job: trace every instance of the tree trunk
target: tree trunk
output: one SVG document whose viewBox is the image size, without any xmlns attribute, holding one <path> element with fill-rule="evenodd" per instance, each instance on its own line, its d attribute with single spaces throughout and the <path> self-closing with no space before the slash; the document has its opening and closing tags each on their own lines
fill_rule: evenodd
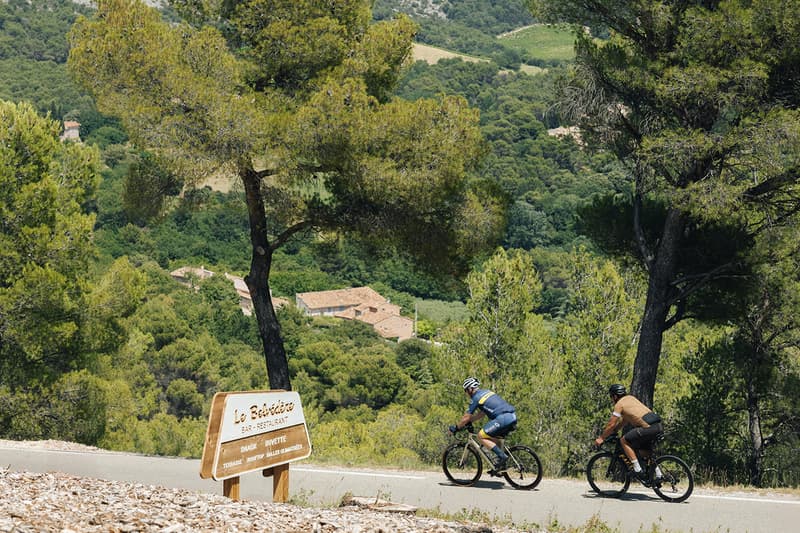
<svg viewBox="0 0 800 533">
<path fill-rule="evenodd" d="M 684 228 L 684 219 L 679 210 L 673 208 L 668 211 L 660 241 L 650 268 L 647 297 L 641 325 L 640 336 L 634 366 L 631 393 L 646 405 L 652 408 L 653 402 L 654 390 L 660 358 L 665 325 L 670 308 L 670 300 L 675 290 L 672 284 L 675 278 L 677 261 L 681 238 Z"/>
<path fill-rule="evenodd" d="M 252 251 L 250 272 L 245 278 L 252 300 L 266 361 L 270 389 L 278 389 L 291 390 L 287 358 L 280 332 L 280 327 L 272 303 L 269 285 L 269 277 L 273 252 L 268 241 L 265 209 L 260 184 L 260 176 L 251 168 L 247 168 L 239 172 L 244 184 L 249 220 Z"/>
<path fill-rule="evenodd" d="M 750 483 L 758 488 L 762 485 L 763 475 L 763 451 L 764 446 L 761 428 L 759 398 L 754 378 L 751 375 L 747 380 L 747 396 L 746 400 L 748 415 L 748 425 L 750 440 L 750 456 L 748 460 L 748 466 Z"/>
</svg>

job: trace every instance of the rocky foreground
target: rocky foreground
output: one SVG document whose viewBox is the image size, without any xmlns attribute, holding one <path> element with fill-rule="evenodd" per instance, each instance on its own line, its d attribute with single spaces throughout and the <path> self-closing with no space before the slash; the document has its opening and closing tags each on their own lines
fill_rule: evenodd
<svg viewBox="0 0 800 533">
<path fill-rule="evenodd" d="M 353 505 L 330 509 L 308 508 L 294 505 L 254 501 L 233 501 L 223 496 L 156 486 L 79 477 L 56 472 L 44 473 L 19 472 L 0 467 L 0 532 L 160 532 L 164 533 L 220 531 L 229 532 L 408 532 L 511 533 L 518 530 L 471 523 L 461 523 L 417 516 L 411 513 L 380 512 Z"/>
</svg>

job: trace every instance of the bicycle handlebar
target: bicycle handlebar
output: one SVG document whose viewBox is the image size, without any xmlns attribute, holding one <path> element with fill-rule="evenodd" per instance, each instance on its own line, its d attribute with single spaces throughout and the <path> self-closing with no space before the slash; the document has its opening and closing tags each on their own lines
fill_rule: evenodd
<svg viewBox="0 0 800 533">
<path fill-rule="evenodd" d="M 618 433 L 613 433 L 606 438 L 599 446 L 594 443 L 590 446 L 594 449 L 598 450 L 603 448 L 603 446 L 608 445 L 615 447 L 618 442 L 620 438 Z"/>
<path fill-rule="evenodd" d="M 472 434 L 476 433 L 476 431 L 473 424 L 469 423 L 467 424 L 461 428 L 457 428 L 454 434 L 456 434 L 462 431 L 465 431 Z"/>
</svg>

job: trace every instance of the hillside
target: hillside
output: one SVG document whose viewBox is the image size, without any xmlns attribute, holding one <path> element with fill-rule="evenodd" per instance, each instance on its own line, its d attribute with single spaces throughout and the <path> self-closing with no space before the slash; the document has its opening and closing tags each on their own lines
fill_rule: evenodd
<svg viewBox="0 0 800 533">
<path fill-rule="evenodd" d="M 645 62 L 655 69 L 677 62 L 651 79 L 641 62 L 611 58 L 590 68 L 571 68 L 570 33 L 534 21 L 523 0 L 378 0 L 371 19 L 360 2 L 335 3 L 350 14 L 333 21 L 327 2 L 241 2 L 237 10 L 275 6 L 294 48 L 288 48 L 265 26 L 273 12 L 192 14 L 183 26 L 177 11 L 137 10 L 137 16 L 78 19 L 92 10 L 70 0 L 0 1 L 0 317 L 0 438 L 68 440 L 120 451 L 187 457 L 200 455 L 211 400 L 218 391 L 261 390 L 268 385 L 266 358 L 302 397 L 318 461 L 412 469 L 437 465 L 449 437 L 446 430 L 464 411 L 463 378 L 474 375 L 516 407 L 521 419 L 515 438 L 538 450 L 547 476 L 572 476 L 584 466 L 590 438 L 601 431 L 609 412 L 608 384 L 633 384 L 636 366 L 647 369 L 653 408 L 670 424 L 665 446 L 694 464 L 698 483 L 800 485 L 800 330 L 794 317 L 800 301 L 799 202 L 795 165 L 798 85 L 792 82 L 797 50 L 771 51 L 734 37 L 742 56 L 773 76 L 750 85 L 736 65 L 726 65 L 730 83 L 722 83 L 702 46 L 686 45 L 685 60 Z M 256 296 L 291 298 L 297 293 L 370 286 L 415 320 L 417 339 L 385 339 L 359 320 L 307 315 L 292 305 L 255 314 L 271 328 L 242 312 L 240 295 L 223 275 L 181 285 L 169 274 L 180 267 L 195 267 L 261 283 Z M 672 249 L 657 315 L 643 312 L 652 304 L 651 263 L 666 242 Z M 595 59 L 618 50 L 637 58 L 639 42 L 613 34 L 614 46 L 597 46 Z M 697 154 L 715 156 L 736 152 L 686 181 L 667 178 L 701 167 Z M 80 143 L 61 143 L 58 131 L 66 121 L 80 123 Z M 610 68 L 621 92 L 609 94 L 594 77 Z M 640 355 L 644 317 L 656 317 L 647 329 L 653 348 Z M 411 40 L 423 60 L 400 67 Z M 313 29 L 331 49 L 323 55 L 306 36 Z M 677 127 L 686 108 L 701 121 Z M 71 45 L 65 36 L 77 19 L 82 21 Z M 183 2 L 215 9 L 229 2 Z M 682 75 L 698 76 L 704 83 L 682 84 Z M 610 34 L 599 28 L 589 50 Z M 666 222 L 674 223 L 672 239 L 662 238 Z M 235 184 L 223 178 L 232 169 L 239 173 Z M 385 25 L 399 11 L 411 16 Z M 732 91 L 721 99 L 711 88 Z M 711 91 L 698 101 L 694 89 Z"/>
</svg>

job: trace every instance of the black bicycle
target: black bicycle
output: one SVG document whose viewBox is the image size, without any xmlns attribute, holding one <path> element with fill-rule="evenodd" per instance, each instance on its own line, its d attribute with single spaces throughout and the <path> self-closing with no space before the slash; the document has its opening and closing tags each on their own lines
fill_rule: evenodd
<svg viewBox="0 0 800 533">
<path fill-rule="evenodd" d="M 588 482 L 594 491 L 603 496 L 610 497 L 620 497 L 628 490 L 632 478 L 639 480 L 621 446 L 618 435 L 611 435 L 603 444 L 614 444 L 613 451 L 606 449 L 589 458 L 586 470 Z M 637 451 L 637 457 L 646 470 L 646 479 L 640 482 L 646 486 L 653 489 L 658 496 L 668 502 L 683 502 L 691 495 L 694 485 L 693 475 L 688 465 L 679 457 L 672 455 L 657 455 L 655 445 L 648 459 L 643 460 Z"/>
<path fill-rule="evenodd" d="M 502 448 L 508 456 L 507 468 L 501 471 L 496 471 L 492 457 L 493 453 L 482 446 L 476 435 L 476 431 L 471 423 L 461 429 L 466 430 L 466 438 L 448 445 L 443 452 L 442 463 L 443 470 L 448 479 L 456 484 L 466 486 L 472 485 L 477 482 L 482 473 L 484 463 L 489 465 L 489 474 L 496 477 L 502 476 L 509 484 L 518 489 L 532 489 L 538 485 L 542 477 L 542 468 L 540 459 L 531 448 L 521 445 L 515 445 L 507 447 L 503 441 Z"/>
</svg>

